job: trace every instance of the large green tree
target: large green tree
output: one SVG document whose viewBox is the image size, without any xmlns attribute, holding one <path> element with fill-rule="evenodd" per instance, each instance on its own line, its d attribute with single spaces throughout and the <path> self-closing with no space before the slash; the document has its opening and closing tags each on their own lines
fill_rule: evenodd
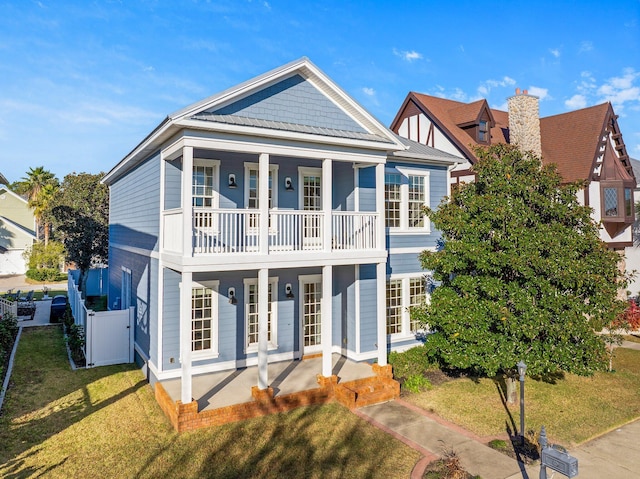
<svg viewBox="0 0 640 479">
<path fill-rule="evenodd" d="M 540 159 L 508 145 L 498 145 L 476 151 L 480 160 L 473 166 L 477 180 L 453 189 L 451 197 L 442 202 L 436 211 L 427 208 L 428 216 L 443 235 L 442 247 L 437 251 L 427 251 L 421 254 L 422 267 L 433 271 L 434 279 L 440 283 L 433 291 L 429 305 L 411 312 L 434 332 L 427 340 L 428 347 L 444 364 L 492 376 L 501 373 L 512 374 L 517 362 L 523 360 L 528 366 L 527 374 L 546 375 L 564 371 L 586 376 L 607 366 L 606 342 L 598 333 L 624 310 L 625 302 L 618 299 L 618 290 L 626 286 L 626 280 L 619 268 L 620 257 L 599 240 L 598 226 L 591 220 L 590 208 L 580 205 L 577 199 L 578 184 L 563 185 L 554 165 L 542 165 Z"/>
<path fill-rule="evenodd" d="M 73 173 L 65 176 L 58 192 L 49 206 L 52 219 L 55 229 L 56 238 L 62 241 L 65 247 L 68 261 L 72 261 L 83 274 L 93 265 L 106 263 L 108 258 L 108 188 L 99 182 L 105 174 Z"/>
</svg>

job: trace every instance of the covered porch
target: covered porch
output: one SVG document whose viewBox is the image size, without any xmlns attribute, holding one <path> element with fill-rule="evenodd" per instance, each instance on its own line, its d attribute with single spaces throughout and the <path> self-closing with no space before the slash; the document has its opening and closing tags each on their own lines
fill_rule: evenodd
<svg viewBox="0 0 640 479">
<path fill-rule="evenodd" d="M 332 354 L 332 375 L 328 377 L 322 375 L 322 357 L 313 357 L 308 359 L 270 363 L 268 367 L 269 378 L 273 378 L 268 388 L 261 389 L 256 386 L 259 375 L 258 367 L 254 366 L 236 370 L 197 375 L 192 378 L 193 401 L 187 405 L 180 401 L 182 382 L 179 378 L 160 381 L 155 385 L 156 397 L 160 405 L 178 431 L 197 429 L 289 410 L 302 406 L 337 401 L 351 409 L 392 399 L 399 396 L 399 384 L 392 379 L 391 367 L 352 361 L 339 354 Z"/>
</svg>

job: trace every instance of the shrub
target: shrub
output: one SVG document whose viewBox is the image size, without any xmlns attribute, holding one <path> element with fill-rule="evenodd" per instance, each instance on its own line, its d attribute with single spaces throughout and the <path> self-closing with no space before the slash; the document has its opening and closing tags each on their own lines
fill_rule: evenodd
<svg viewBox="0 0 640 479">
<path fill-rule="evenodd" d="M 400 353 L 396 352 L 391 352 L 389 356 L 389 362 L 393 367 L 394 376 L 398 379 L 407 379 L 413 376 L 423 376 L 426 371 L 432 369 L 436 366 L 430 357 L 426 346 L 421 345 Z"/>
<path fill-rule="evenodd" d="M 39 269 L 31 269 L 27 270 L 26 274 L 27 278 L 31 279 L 35 281 L 48 281 L 53 282 L 64 281 L 67 277 L 67 275 L 58 271 L 57 269 L 49 268 L 41 268 Z"/>
<path fill-rule="evenodd" d="M 431 382 L 427 378 L 420 374 L 416 374 L 409 377 L 405 380 L 403 385 L 405 389 L 413 393 L 418 393 L 422 391 L 431 389 L 432 387 Z"/>
<path fill-rule="evenodd" d="M 18 330 L 17 321 L 11 314 L 5 314 L 4 316 L 0 315 L 0 385 L 4 378 L 5 366 L 8 360 Z"/>
<path fill-rule="evenodd" d="M 83 327 L 78 325 L 73 324 L 68 328 L 67 337 L 67 342 L 72 358 L 77 365 L 84 364 L 84 354 L 85 336 Z"/>
</svg>

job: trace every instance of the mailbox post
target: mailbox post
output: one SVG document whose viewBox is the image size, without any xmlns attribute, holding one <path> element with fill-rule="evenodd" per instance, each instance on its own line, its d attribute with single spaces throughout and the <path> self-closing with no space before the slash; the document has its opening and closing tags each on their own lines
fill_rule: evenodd
<svg viewBox="0 0 640 479">
<path fill-rule="evenodd" d="M 560 446 L 554 445 L 549 446 L 544 426 L 542 426 L 539 441 L 541 448 L 541 462 L 539 479 L 547 479 L 546 467 L 549 467 L 555 471 L 559 472 L 570 478 L 572 478 L 578 475 L 578 462 L 577 458 L 571 456 L 567 453 L 566 449 Z"/>
</svg>

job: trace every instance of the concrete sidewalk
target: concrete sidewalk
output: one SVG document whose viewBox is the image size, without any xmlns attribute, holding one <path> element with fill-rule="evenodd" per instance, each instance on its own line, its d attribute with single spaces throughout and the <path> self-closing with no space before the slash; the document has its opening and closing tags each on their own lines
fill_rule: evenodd
<svg viewBox="0 0 640 479">
<path fill-rule="evenodd" d="M 431 461 L 441 456 L 444 449 L 454 450 L 460 458 L 463 468 L 473 475 L 478 475 L 485 479 L 538 479 L 541 466 L 526 466 L 490 448 L 478 437 L 463 429 L 439 419 L 415 406 L 400 399 L 394 401 L 362 408 L 356 411 L 358 415 L 422 453 L 425 457 L 415 468 L 411 478 L 421 478 L 425 466 Z M 578 459 L 579 479 L 636 479 L 640 477 L 640 421 L 635 421 L 567 452 Z M 554 471 L 547 467 L 547 477 L 553 477 Z M 556 472 L 554 477 L 566 477 Z"/>
</svg>

